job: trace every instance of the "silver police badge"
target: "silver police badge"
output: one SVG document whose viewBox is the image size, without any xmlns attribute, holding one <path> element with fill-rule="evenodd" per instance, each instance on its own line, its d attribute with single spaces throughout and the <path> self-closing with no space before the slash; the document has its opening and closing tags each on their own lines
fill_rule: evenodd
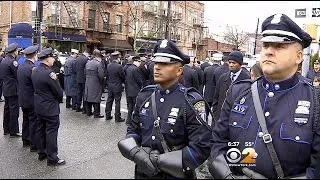
<svg viewBox="0 0 320 180">
<path fill-rule="evenodd" d="M 16 67 L 18 67 L 18 62 L 17 61 L 13 61 L 13 65 Z"/>
<path fill-rule="evenodd" d="M 298 101 L 297 107 L 295 111 L 295 114 L 300 114 L 309 115 L 310 111 L 309 108 L 310 110 L 310 104 L 312 104 L 308 101 Z M 301 125 L 302 124 L 306 124 L 308 122 L 308 118 L 300 117 L 295 117 L 294 119 L 294 123 L 295 122 Z"/>
<path fill-rule="evenodd" d="M 199 113 L 198 114 L 202 119 L 202 120 L 206 121 L 207 117 L 206 118 L 205 103 L 204 101 L 200 101 L 198 102 L 194 105 L 194 109 L 198 112 L 195 113 Z"/>
<path fill-rule="evenodd" d="M 49 75 L 51 79 L 52 78 L 54 80 L 58 79 L 57 78 L 56 74 L 53 72 L 52 71 Z"/>
</svg>

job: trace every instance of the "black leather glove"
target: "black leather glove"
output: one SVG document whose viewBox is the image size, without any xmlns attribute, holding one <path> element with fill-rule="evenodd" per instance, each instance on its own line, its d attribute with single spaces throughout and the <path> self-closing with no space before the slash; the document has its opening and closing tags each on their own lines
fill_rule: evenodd
<svg viewBox="0 0 320 180">
<path fill-rule="evenodd" d="M 245 167 L 245 168 L 242 169 L 242 172 L 250 179 L 267 179 L 266 177 L 254 171 L 252 171 L 252 170 Z"/>
<path fill-rule="evenodd" d="M 155 166 L 153 162 L 151 162 L 150 158 L 151 148 L 147 147 L 135 147 L 138 148 L 137 151 L 134 156 L 133 160 L 139 168 L 140 169 L 141 169 L 143 173 L 150 177 L 157 175 L 159 172 L 158 168 Z"/>
</svg>

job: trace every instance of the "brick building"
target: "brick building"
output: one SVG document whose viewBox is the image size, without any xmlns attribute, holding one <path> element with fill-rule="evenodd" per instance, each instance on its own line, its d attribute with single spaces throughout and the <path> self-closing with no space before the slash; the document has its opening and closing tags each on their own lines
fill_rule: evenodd
<svg viewBox="0 0 320 180">
<path fill-rule="evenodd" d="M 211 55 L 218 51 L 223 53 L 226 54 L 230 53 L 233 49 L 233 46 L 230 44 L 225 43 L 221 42 L 218 41 L 212 38 L 206 38 L 203 40 L 203 44 L 204 44 L 202 53 L 201 57 L 205 57 L 201 59 L 203 59 L 206 57 L 211 57 Z"/>
</svg>

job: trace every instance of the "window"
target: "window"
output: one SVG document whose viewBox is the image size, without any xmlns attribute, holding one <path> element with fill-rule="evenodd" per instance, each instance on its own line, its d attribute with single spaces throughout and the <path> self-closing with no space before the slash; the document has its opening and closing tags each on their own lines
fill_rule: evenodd
<svg viewBox="0 0 320 180">
<path fill-rule="evenodd" d="M 116 19 L 117 31 L 118 33 L 122 33 L 122 15 L 116 15 Z"/>
<path fill-rule="evenodd" d="M 165 1 L 163 3 L 163 9 L 166 9 L 164 10 L 168 9 L 168 3 L 169 2 Z"/>
<path fill-rule="evenodd" d="M 89 9 L 88 24 L 88 28 L 94 29 L 95 27 L 95 10 Z"/>
<path fill-rule="evenodd" d="M 103 20 L 103 30 L 106 30 L 104 31 L 108 30 L 109 26 L 110 13 L 108 12 L 102 12 L 104 13 L 103 16 L 104 17 Z"/>
<path fill-rule="evenodd" d="M 154 1 L 154 12 L 157 13 L 158 11 L 157 12 L 159 4 L 158 1 Z"/>
</svg>

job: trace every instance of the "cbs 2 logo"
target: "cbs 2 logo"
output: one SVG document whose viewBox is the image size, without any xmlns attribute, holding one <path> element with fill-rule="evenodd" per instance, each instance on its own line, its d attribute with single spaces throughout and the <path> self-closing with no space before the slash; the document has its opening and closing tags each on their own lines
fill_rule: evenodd
<svg viewBox="0 0 320 180">
<path fill-rule="evenodd" d="M 240 160 L 240 163 L 247 164 L 251 164 L 256 162 L 256 154 L 255 149 L 251 148 L 245 148 L 241 153 L 239 149 L 235 148 L 232 148 L 228 150 L 226 154 L 226 159 L 227 157 L 228 162 L 233 163 L 238 163 Z M 243 156 L 243 160 L 242 158 Z"/>
</svg>

